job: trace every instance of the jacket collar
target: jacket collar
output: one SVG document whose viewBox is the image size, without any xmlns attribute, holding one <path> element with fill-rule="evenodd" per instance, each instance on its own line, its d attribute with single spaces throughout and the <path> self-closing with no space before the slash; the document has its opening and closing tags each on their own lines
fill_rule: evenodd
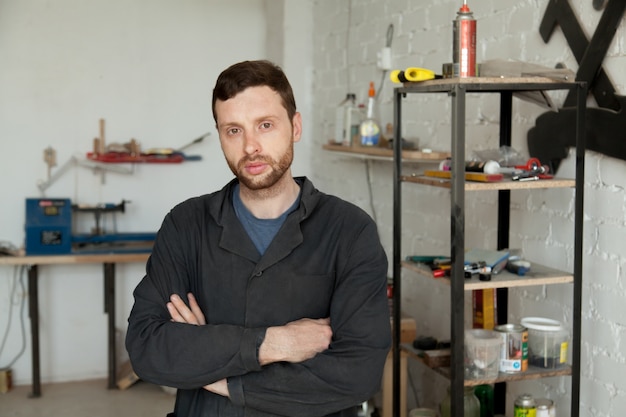
<svg viewBox="0 0 626 417">
<path fill-rule="evenodd" d="M 295 179 L 301 187 L 300 203 L 297 209 L 288 216 L 285 222 L 262 258 L 236 216 L 232 202 L 232 194 L 238 181 L 234 179 L 218 192 L 218 197 L 210 200 L 209 212 L 216 222 L 222 228 L 220 243 L 221 248 L 258 263 L 256 269 L 258 273 L 289 255 L 294 249 L 302 243 L 303 237 L 300 224 L 312 214 L 322 195 L 306 177 L 296 177 Z"/>
</svg>

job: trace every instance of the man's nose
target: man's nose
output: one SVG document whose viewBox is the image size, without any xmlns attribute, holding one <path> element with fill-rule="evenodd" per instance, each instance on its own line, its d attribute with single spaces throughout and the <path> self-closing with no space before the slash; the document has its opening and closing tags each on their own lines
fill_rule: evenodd
<svg viewBox="0 0 626 417">
<path fill-rule="evenodd" d="M 244 135 L 244 151 L 248 154 L 252 154 L 260 152 L 261 148 L 259 138 L 257 133 L 255 132 L 246 131 Z"/>
</svg>

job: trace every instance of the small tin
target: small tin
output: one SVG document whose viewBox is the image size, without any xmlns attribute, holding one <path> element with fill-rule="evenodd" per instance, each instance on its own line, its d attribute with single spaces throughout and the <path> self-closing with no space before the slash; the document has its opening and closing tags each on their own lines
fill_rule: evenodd
<svg viewBox="0 0 626 417">
<path fill-rule="evenodd" d="M 554 403 L 552 400 L 545 398 L 535 399 L 536 407 L 536 417 L 556 417 L 556 411 Z"/>
<path fill-rule="evenodd" d="M 536 417 L 537 410 L 535 401 L 531 395 L 527 394 L 523 394 L 518 396 L 514 403 L 514 417 Z"/>
<path fill-rule="evenodd" d="M 500 334 L 503 341 L 500 358 L 500 372 L 511 373 L 525 372 L 528 367 L 528 331 L 526 327 L 518 324 L 503 324 L 495 327 L 494 330 Z"/>
</svg>

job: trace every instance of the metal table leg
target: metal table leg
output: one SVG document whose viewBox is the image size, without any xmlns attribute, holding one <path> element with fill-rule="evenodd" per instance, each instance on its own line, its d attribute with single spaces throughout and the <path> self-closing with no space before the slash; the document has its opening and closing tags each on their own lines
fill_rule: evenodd
<svg viewBox="0 0 626 417">
<path fill-rule="evenodd" d="M 104 263 L 104 308 L 105 312 L 108 316 L 108 389 L 116 389 L 116 342 L 115 319 L 115 263 Z"/>
<path fill-rule="evenodd" d="M 28 273 L 28 286 L 29 308 L 29 315 L 31 327 L 31 341 L 32 345 L 31 349 L 32 361 L 32 391 L 28 397 L 35 398 L 42 396 L 41 395 L 40 362 L 39 326 L 38 290 L 38 269 L 37 265 L 30 265 Z"/>
</svg>

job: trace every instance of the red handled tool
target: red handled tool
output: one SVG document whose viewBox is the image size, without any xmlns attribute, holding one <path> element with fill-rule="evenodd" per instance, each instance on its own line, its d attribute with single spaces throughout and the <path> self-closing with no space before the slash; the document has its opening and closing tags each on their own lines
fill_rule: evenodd
<svg viewBox="0 0 626 417">
<path fill-rule="evenodd" d="M 511 178 L 514 180 L 540 179 L 549 179 L 553 178 L 553 175 L 549 174 L 549 167 L 545 165 L 542 165 L 540 160 L 536 158 L 531 158 L 523 165 L 516 165 L 515 169 L 522 172 L 517 173 Z"/>
</svg>

